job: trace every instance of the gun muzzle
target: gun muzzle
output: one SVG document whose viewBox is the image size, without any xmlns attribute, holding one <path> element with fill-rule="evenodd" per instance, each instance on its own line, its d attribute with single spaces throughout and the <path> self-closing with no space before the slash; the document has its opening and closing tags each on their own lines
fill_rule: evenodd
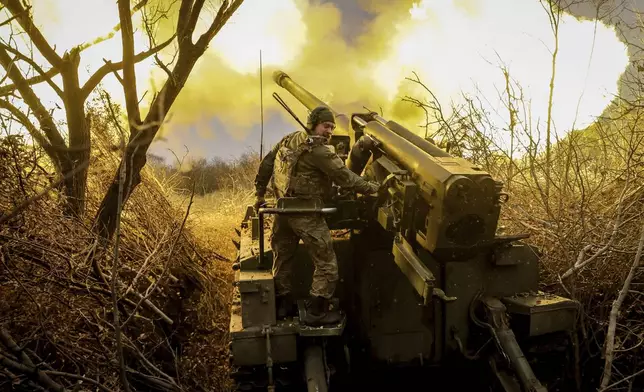
<svg viewBox="0 0 644 392">
<path fill-rule="evenodd" d="M 310 110 L 320 106 L 324 106 L 330 109 L 334 114 L 336 122 L 336 129 L 335 134 L 349 136 L 350 122 L 349 118 L 344 114 L 336 112 L 334 109 L 295 82 L 284 72 L 280 70 L 276 70 L 273 74 L 273 81 L 279 86 L 285 89 L 306 107 Z M 351 140 L 352 143 L 356 141 Z"/>
</svg>

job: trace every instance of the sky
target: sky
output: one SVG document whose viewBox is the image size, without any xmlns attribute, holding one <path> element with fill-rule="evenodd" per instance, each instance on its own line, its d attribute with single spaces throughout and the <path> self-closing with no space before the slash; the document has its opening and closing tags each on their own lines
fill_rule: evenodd
<svg viewBox="0 0 644 392">
<path fill-rule="evenodd" d="M 209 158 L 234 159 L 247 152 L 260 152 L 261 118 L 261 109 L 255 113 L 257 124 L 251 125 L 244 137 L 236 136 L 231 129 L 219 120 L 216 114 L 208 121 L 209 130 L 200 132 L 198 126 L 187 126 L 183 129 L 171 132 L 154 142 L 150 149 L 151 153 L 165 158 L 167 162 L 176 161 L 175 154 L 180 158 L 187 156 L 201 156 Z M 374 14 L 367 11 L 355 0 L 332 0 L 322 2 L 330 3 L 339 9 L 341 14 L 340 33 L 343 39 L 350 43 L 355 43 L 356 38 L 362 33 L 369 22 L 373 20 Z M 298 130 L 299 126 L 296 121 L 284 116 L 276 115 L 275 110 L 284 110 L 274 108 L 270 111 L 264 111 L 264 152 L 288 133 Z M 270 91 L 275 91 L 284 98 L 289 93 L 279 87 L 272 81 L 271 72 L 263 72 L 263 89 Z M 260 101 L 260 84 L 256 83 L 257 101 Z M 305 123 L 305 113 L 301 113 L 300 118 Z M 257 53 L 257 67 L 259 70 L 259 53 Z M 174 154 L 168 150 L 174 150 Z"/>
<path fill-rule="evenodd" d="M 483 63 L 496 60 L 491 54 L 499 55 L 522 84 L 538 83 L 541 88 L 536 91 L 533 86 L 525 86 L 529 98 L 535 97 L 530 114 L 546 113 L 549 76 L 552 42 L 547 42 L 551 31 L 538 0 L 524 0 L 398 1 L 400 6 L 371 5 L 355 0 L 320 1 L 319 7 L 326 5 L 336 9 L 339 17 L 336 33 L 346 46 L 338 50 L 337 62 L 353 61 L 342 52 L 355 52 L 363 73 L 374 72 L 380 81 L 378 99 L 386 101 L 392 118 L 405 120 L 405 109 L 401 109 L 400 99 L 404 90 L 399 83 L 413 71 L 422 71 L 430 88 L 437 89 L 444 105 L 473 83 L 488 94 L 487 100 L 498 98 L 500 74 L 488 78 L 492 68 Z M 610 101 L 610 96 L 617 93 L 617 81 L 628 64 L 626 49 L 611 26 L 597 25 L 588 20 L 580 22 L 569 16 L 560 28 L 560 49 L 557 70 L 560 79 L 556 83 L 554 114 L 556 118 L 566 118 L 554 126 L 561 136 L 570 128 L 587 126 L 595 116 L 599 116 Z M 253 112 L 246 113 L 246 120 L 255 123 L 239 126 L 215 113 L 204 122 L 175 129 L 153 144 L 151 152 L 169 158 L 169 149 L 192 155 L 227 159 L 236 157 L 249 150 L 260 151 L 260 109 Z M 298 124 L 275 105 L 264 109 L 264 152 L 288 133 L 298 129 Z M 281 68 L 314 94 L 319 94 L 311 85 L 307 71 L 312 65 L 286 64 Z M 270 65 L 263 73 L 264 100 L 273 101 L 269 94 L 276 90 L 287 102 L 291 95 L 272 82 Z M 396 24 L 396 16 L 389 25 L 384 20 L 392 8 L 397 8 L 417 21 Z M 375 104 L 368 92 L 356 95 L 353 110 L 362 110 L 361 104 Z M 574 9 L 575 15 L 591 18 L 595 15 L 594 7 L 586 5 Z M 329 83 L 344 84 L 346 76 L 331 66 Z M 390 40 L 397 34 L 405 38 L 397 38 L 399 43 L 379 48 L 371 40 Z M 307 113 L 297 101 L 290 100 L 292 107 L 303 121 Z M 255 93 L 254 101 L 259 101 L 259 79 L 246 95 Z M 322 62 L 333 62 L 337 57 L 331 51 Z M 498 103 L 490 103 L 490 111 L 503 111 Z M 353 100 L 350 95 L 339 99 L 342 105 Z M 372 32 L 377 28 L 382 30 L 383 26 L 391 31 L 384 34 Z M 542 121 L 535 126 L 542 134 L 545 127 Z M 480 54 L 479 58 L 472 60 L 475 52 Z M 405 124 L 413 129 L 415 122 Z M 383 48 L 391 53 L 383 55 Z M 259 67 L 258 53 L 255 67 Z M 577 101 L 582 109 L 579 114 Z M 371 46 L 375 49 L 360 49 Z M 234 94 L 228 98 L 235 100 Z"/>
<path fill-rule="evenodd" d="M 504 149 L 508 149 L 507 108 L 503 107 L 505 81 L 500 66 L 507 67 L 516 88 L 522 87 L 526 104 L 518 113 L 534 134 L 543 142 L 551 72 L 551 58 L 554 42 L 549 20 L 539 0 L 246 0 L 216 36 L 204 55 L 200 58 L 149 152 L 172 162 L 178 156 L 231 159 L 251 150 L 259 152 L 261 123 L 259 69 L 259 50 L 263 61 L 264 151 L 268 149 L 286 134 L 299 129 L 297 123 L 276 103 L 270 94 L 277 92 L 304 122 L 308 111 L 285 90 L 274 84 L 271 75 L 278 68 L 338 111 L 346 113 L 364 111 L 363 106 L 382 111 L 384 117 L 399 121 L 415 132 L 423 133 L 424 112 L 401 100 L 405 95 L 425 100 L 430 95 L 418 85 L 405 79 L 416 73 L 440 101 L 448 116 L 451 103 L 463 103 L 463 94 L 477 98 L 488 113 L 492 126 L 484 131 Z M 640 40 L 639 31 L 616 25 L 616 16 L 633 22 L 633 12 L 644 5 L 644 0 L 608 0 L 608 5 L 621 4 L 619 12 L 603 15 L 602 22 L 594 22 L 595 8 L 588 3 L 580 5 L 562 17 L 559 33 L 559 45 L 552 116 L 556 137 L 562 137 L 569 129 L 586 127 L 604 111 L 619 90 L 619 81 L 635 52 L 635 46 L 627 47 L 621 40 L 621 33 L 631 34 L 630 39 Z M 118 21 L 118 12 L 113 0 L 32 0 L 35 22 L 59 53 L 83 42 L 89 42 L 108 33 Z M 107 59 L 120 61 L 120 34 L 113 38 L 90 47 L 81 54 L 81 84 Z M 165 75 L 148 60 L 137 64 L 137 85 L 145 116 L 147 102 L 165 81 Z M 58 120 L 65 116 L 56 106 L 63 106 L 44 82 L 33 89 Z M 114 102 L 123 103 L 122 87 L 113 75 L 108 75 L 101 86 L 112 95 Z M 136 52 L 147 50 L 148 44 L 137 13 L 134 19 Z M 159 41 L 170 35 L 175 22 L 171 16 L 156 27 Z M 200 20 L 197 30 L 206 27 L 217 8 L 210 7 Z M 160 57 L 168 61 L 174 55 L 170 46 Z M 150 0 L 157 4 L 172 3 L 168 0 Z M 7 33 L 7 25 L 0 27 L 0 33 Z"/>
</svg>

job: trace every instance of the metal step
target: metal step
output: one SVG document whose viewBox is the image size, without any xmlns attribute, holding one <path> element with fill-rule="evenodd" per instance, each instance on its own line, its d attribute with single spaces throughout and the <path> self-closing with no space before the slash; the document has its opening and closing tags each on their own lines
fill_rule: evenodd
<svg viewBox="0 0 644 392">
<path fill-rule="evenodd" d="M 342 318 L 339 323 L 319 326 L 309 326 L 300 322 L 298 327 L 300 336 L 307 337 L 320 337 L 339 336 L 343 334 L 346 323 L 346 315 L 342 312 Z M 306 308 L 303 300 L 299 300 L 297 302 L 300 321 L 306 317 Z M 334 302 L 334 307 L 339 308 L 336 298 Z"/>
</svg>

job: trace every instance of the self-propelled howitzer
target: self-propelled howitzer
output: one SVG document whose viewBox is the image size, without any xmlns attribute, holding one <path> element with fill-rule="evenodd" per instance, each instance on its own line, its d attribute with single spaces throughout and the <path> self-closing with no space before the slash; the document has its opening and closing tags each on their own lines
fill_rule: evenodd
<svg viewBox="0 0 644 392">
<path fill-rule="evenodd" d="M 335 112 L 338 122 L 337 140 L 351 140 L 352 147 L 347 164 L 350 169 L 360 174 L 371 157 L 373 162 L 367 174 L 379 182 L 390 181 L 391 199 L 388 207 L 380 207 L 379 218 L 385 227 L 399 230 L 407 240 L 416 242 L 425 249 L 436 254 L 454 257 L 470 254 L 494 243 L 501 202 L 506 195 L 501 192 L 502 184 L 495 181 L 489 174 L 465 159 L 452 156 L 393 121 L 388 121 L 373 113 L 352 116 L 351 127 L 346 115 Z M 309 109 L 322 105 L 328 106 L 296 83 L 283 72 L 277 70 L 274 74 L 275 82 L 288 91 Z M 425 202 L 417 203 L 416 198 L 420 198 Z M 392 206 L 391 200 L 397 204 Z"/>
<path fill-rule="evenodd" d="M 268 386 L 276 384 L 273 364 L 305 372 L 309 390 L 327 390 L 340 373 L 351 379 L 354 375 L 339 370 L 330 379 L 328 362 L 356 354 L 364 363 L 417 366 L 420 370 L 432 365 L 444 365 L 453 360 L 472 360 L 490 367 L 492 378 L 485 388 L 494 382 L 500 391 L 546 391 L 521 348 L 539 338 L 568 334 L 576 316 L 577 304 L 569 299 L 538 292 L 539 269 L 537 249 L 520 241 L 526 236 L 498 236 L 497 227 L 501 207 L 508 197 L 491 175 L 465 159 L 451 155 L 397 123 L 372 112 L 345 115 L 330 108 L 335 114 L 337 127 L 329 144 L 351 170 L 382 185 L 378 197 L 354 197 L 339 189 L 335 198 L 320 206 L 288 198 L 277 200 L 275 208 L 260 209 L 257 214 L 250 207 L 242 224 L 239 259 L 235 266 L 238 301 L 234 304 L 231 326 L 233 364 L 243 369 L 269 365 Z M 339 325 L 313 329 L 300 325 L 298 319 L 276 320 L 274 305 L 274 288 L 270 271 L 272 254 L 269 244 L 258 245 L 266 237 L 263 220 L 268 214 L 299 213 L 303 211 L 325 213 L 330 227 L 335 230 L 334 241 L 341 279 L 337 292 L 339 303 L 346 316 Z M 299 85 L 283 72 L 276 71 L 273 80 L 310 110 L 325 103 Z M 294 295 L 304 298 L 307 294 L 313 267 L 305 251 L 299 250 L 293 273 Z M 336 363 L 336 369 L 352 361 L 346 359 Z"/>
</svg>

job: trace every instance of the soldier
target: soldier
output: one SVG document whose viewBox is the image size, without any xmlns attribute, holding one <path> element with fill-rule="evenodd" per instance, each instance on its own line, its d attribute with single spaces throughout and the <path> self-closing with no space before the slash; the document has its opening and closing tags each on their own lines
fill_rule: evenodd
<svg viewBox="0 0 644 392">
<path fill-rule="evenodd" d="M 365 194 L 377 193 L 378 185 L 368 182 L 348 169 L 341 160 L 327 145 L 335 128 L 335 117 L 328 107 L 320 106 L 311 111 L 307 123 L 308 133 L 302 130 L 286 135 L 262 160 L 255 180 L 256 194 L 256 209 L 264 205 L 266 188 L 271 177 L 276 198 L 287 197 L 315 200 L 321 203 L 329 198 L 334 183 L 346 189 Z M 308 214 L 306 215 L 276 215 L 272 226 L 271 245 L 274 257 L 273 272 L 276 288 L 278 319 L 292 314 L 294 305 L 291 289 L 290 275 L 292 263 L 300 238 L 306 247 L 315 267 L 309 298 L 305 302 L 307 318 L 303 322 L 310 325 L 337 323 L 341 318 L 337 310 L 333 310 L 330 301 L 334 294 L 338 277 L 338 267 L 329 229 L 322 214 Z"/>
</svg>

